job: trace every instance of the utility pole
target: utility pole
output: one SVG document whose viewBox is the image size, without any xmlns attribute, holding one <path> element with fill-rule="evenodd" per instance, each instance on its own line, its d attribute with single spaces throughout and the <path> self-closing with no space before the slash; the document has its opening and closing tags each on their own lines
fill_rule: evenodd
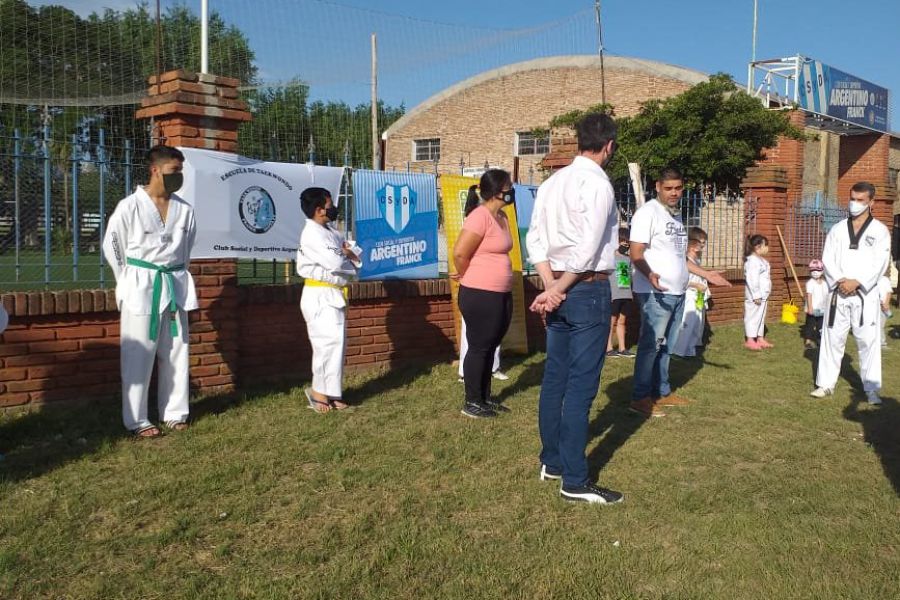
<svg viewBox="0 0 900 600">
<path fill-rule="evenodd" d="M 604 49 L 602 39 L 601 3 L 601 0 L 595 0 L 594 4 L 598 38 L 598 52 L 600 57 L 601 79 L 601 102 L 606 105 L 605 79 L 604 58 Z"/>
<path fill-rule="evenodd" d="M 751 62 L 756 62 L 757 44 L 758 18 L 758 0 L 754 0 L 753 7 L 753 21 L 752 44 L 752 51 Z"/>
<path fill-rule="evenodd" d="M 375 33 L 372 33 L 371 38 L 372 71 L 371 80 L 371 110 L 372 132 L 372 155 L 373 159 L 372 166 L 373 170 L 379 169 L 381 165 L 381 148 L 378 124 L 377 81 L 377 38 Z"/>
<path fill-rule="evenodd" d="M 208 50 L 209 17 L 208 8 L 208 0 L 201 0 L 201 73 L 206 75 L 209 71 L 208 60 L 209 51 Z"/>
</svg>

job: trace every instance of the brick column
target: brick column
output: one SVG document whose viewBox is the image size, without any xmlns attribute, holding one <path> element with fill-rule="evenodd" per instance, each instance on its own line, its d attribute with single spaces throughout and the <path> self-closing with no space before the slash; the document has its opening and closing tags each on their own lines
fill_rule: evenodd
<svg viewBox="0 0 900 600">
<path fill-rule="evenodd" d="M 758 167 L 772 167 L 781 168 L 784 172 L 787 198 L 791 202 L 796 202 L 801 199 L 803 187 L 805 141 L 780 136 L 777 145 L 773 148 L 764 149 L 764 159 L 758 162 Z M 802 130 L 805 126 L 805 114 L 799 110 L 793 110 L 788 113 L 789 122 L 794 126 Z"/>
<path fill-rule="evenodd" d="M 857 181 L 868 181 L 876 187 L 875 207 L 873 211 L 874 216 L 890 228 L 892 224 L 893 204 L 897 194 L 896 183 L 890 180 L 889 171 L 890 136 L 885 134 L 867 134 L 867 135 L 842 136 L 840 145 L 838 191 L 838 197 L 844 202 L 849 199 L 850 189 Z"/>
<path fill-rule="evenodd" d="M 770 251 L 767 259 L 771 266 L 772 293 L 769 299 L 767 318 L 771 319 L 780 315 L 782 303 L 792 298 L 798 306 L 802 305 L 803 297 L 799 297 L 783 252 L 779 239 L 777 226 L 784 232 L 788 204 L 795 200 L 789 196 L 790 176 L 788 170 L 781 166 L 764 164 L 749 169 L 742 183 L 750 223 L 747 230 L 749 234 L 758 233 L 768 238 Z"/>
<path fill-rule="evenodd" d="M 168 145 L 231 152 L 237 152 L 238 128 L 242 122 L 251 120 L 247 104 L 238 99 L 238 79 L 177 70 L 161 74 L 158 86 L 156 76 L 150 78 L 149 97 L 142 101 L 142 108 L 137 111 L 136 118 L 154 118 L 155 134 Z M 190 314 L 191 371 L 192 387 L 204 394 L 227 392 L 235 389 L 239 355 L 237 261 L 233 259 L 221 260 L 197 260 L 191 262 L 191 271 L 195 279 L 200 309 Z"/>
</svg>

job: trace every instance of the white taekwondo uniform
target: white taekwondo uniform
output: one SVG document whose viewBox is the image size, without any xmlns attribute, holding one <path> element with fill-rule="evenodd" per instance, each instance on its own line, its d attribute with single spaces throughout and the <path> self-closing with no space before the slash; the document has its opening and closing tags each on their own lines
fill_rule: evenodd
<svg viewBox="0 0 900 600">
<path fill-rule="evenodd" d="M 847 218 L 834 225 L 827 235 L 823 252 L 824 273 L 830 292 L 829 300 L 826 304 L 816 382 L 818 387 L 833 390 L 839 376 L 848 331 L 852 330 L 858 346 L 861 378 L 865 392 L 877 392 L 881 386 L 881 312 L 877 283 L 889 264 L 891 237 L 888 228 L 870 215 L 870 219 L 857 236 L 851 234 L 852 221 Z M 858 293 L 846 297 L 838 292 L 838 282 L 844 278 L 859 281 Z"/>
<path fill-rule="evenodd" d="M 753 339 L 764 336 L 768 299 L 771 293 L 772 287 L 769 262 L 756 254 L 752 254 L 746 257 L 744 266 L 745 276 L 745 301 L 744 320 L 746 337 Z M 753 300 L 762 300 L 758 306 Z"/>
<path fill-rule="evenodd" d="M 692 273 L 689 276 L 688 287 L 685 293 L 681 330 L 673 347 L 672 354 L 684 357 L 691 357 L 696 356 L 696 347 L 701 346 L 704 331 L 706 306 L 710 295 L 706 279 Z M 700 291 L 691 284 L 698 284 L 707 286 L 706 291 Z M 699 262 L 690 257 L 686 259 L 699 267 Z"/>
<path fill-rule="evenodd" d="M 199 308 L 193 279 L 188 270 L 190 255 L 196 236 L 196 225 L 192 207 L 176 195 L 171 195 L 165 222 L 146 191 L 140 187 L 133 194 L 120 201 L 109 221 L 103 243 L 103 253 L 116 278 L 116 297 L 121 316 L 120 334 L 123 419 L 126 428 L 133 431 L 152 425 L 147 417 L 148 390 L 155 357 L 158 357 L 158 404 L 160 419 L 166 422 L 186 420 L 188 415 L 189 387 L 188 311 Z"/>
<path fill-rule="evenodd" d="M 305 279 L 301 300 L 301 311 L 307 325 L 308 336 L 312 347 L 312 390 L 331 398 L 340 398 L 342 393 L 342 379 L 345 347 L 346 287 L 351 278 L 355 277 L 361 264 L 360 260 L 351 261 L 342 254 L 345 237 L 330 225 L 321 225 L 307 218 L 302 231 L 297 256 L 297 274 Z"/>
</svg>

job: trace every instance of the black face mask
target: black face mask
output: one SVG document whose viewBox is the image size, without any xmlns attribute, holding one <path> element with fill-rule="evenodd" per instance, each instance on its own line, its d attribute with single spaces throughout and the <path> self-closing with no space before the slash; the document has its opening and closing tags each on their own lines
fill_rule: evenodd
<svg viewBox="0 0 900 600">
<path fill-rule="evenodd" d="M 627 243 L 620 243 L 618 249 L 619 253 L 623 255 L 628 255 L 630 247 L 631 246 Z"/>
<path fill-rule="evenodd" d="M 338 217 L 338 209 L 336 206 L 332 206 L 325 209 L 325 215 L 328 220 L 332 222 L 336 221 Z"/>
<path fill-rule="evenodd" d="M 515 203 L 515 189 L 511 188 L 510 190 L 502 192 L 502 198 L 505 204 L 509 205 Z"/>
<path fill-rule="evenodd" d="M 174 173 L 162 174 L 164 189 L 166 194 L 172 194 L 183 187 L 184 180 L 183 173 L 179 172 Z"/>
</svg>

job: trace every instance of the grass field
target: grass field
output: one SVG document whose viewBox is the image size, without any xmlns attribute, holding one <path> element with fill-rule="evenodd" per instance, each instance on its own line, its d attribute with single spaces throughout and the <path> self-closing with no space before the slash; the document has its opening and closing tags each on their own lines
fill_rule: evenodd
<svg viewBox="0 0 900 600">
<path fill-rule="evenodd" d="M 776 325 L 772 335 L 777 349 L 763 354 L 741 351 L 738 327 L 717 327 L 705 363 L 677 361 L 672 378 L 695 403 L 662 419 L 643 420 L 627 412 L 632 363 L 626 359 L 609 360 L 592 416 L 590 462 L 603 484 L 625 492 L 624 504 L 604 507 L 563 503 L 555 484 L 538 482 L 536 407 L 543 356 L 506 360 L 511 380 L 495 389 L 514 412 L 488 423 L 459 416 L 462 390 L 450 365 L 351 378 L 347 397 L 359 403 L 351 412 L 318 415 L 305 408 L 300 387 L 199 400 L 194 404 L 195 425 L 190 431 L 138 443 L 121 436 L 117 405 L 0 418 L 0 596 L 4 598 L 518 598 L 887 599 L 900 595 L 900 340 L 885 355 L 884 406 L 868 407 L 843 379 L 833 398 L 811 400 L 811 368 L 794 328 Z M 855 381 L 855 349 L 844 370 Z"/>
</svg>

